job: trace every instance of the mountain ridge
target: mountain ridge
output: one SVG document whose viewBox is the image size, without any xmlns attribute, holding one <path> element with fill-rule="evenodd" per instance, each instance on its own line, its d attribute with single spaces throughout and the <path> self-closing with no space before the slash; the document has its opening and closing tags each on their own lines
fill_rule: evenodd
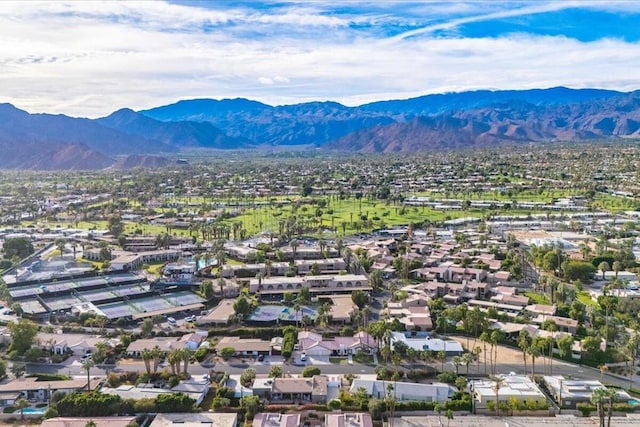
<svg viewBox="0 0 640 427">
<path fill-rule="evenodd" d="M 243 98 L 217 100 L 204 98 L 188 100 L 137 112 L 129 108 L 123 108 L 97 120 L 41 113 L 31 114 L 8 103 L 0 104 L 0 147 L 6 155 L 0 157 L 0 168 L 27 169 L 100 169 L 108 167 L 159 167 L 172 164 L 165 156 L 185 151 L 241 149 L 267 149 L 271 147 L 315 147 L 328 150 L 359 152 L 408 152 L 465 148 L 529 142 L 640 138 L 640 91 L 625 92 L 597 89 L 556 88 L 516 91 L 494 91 L 486 90 L 430 95 L 400 100 L 381 101 L 350 108 L 334 101 L 317 101 L 297 104 L 273 106 Z"/>
</svg>

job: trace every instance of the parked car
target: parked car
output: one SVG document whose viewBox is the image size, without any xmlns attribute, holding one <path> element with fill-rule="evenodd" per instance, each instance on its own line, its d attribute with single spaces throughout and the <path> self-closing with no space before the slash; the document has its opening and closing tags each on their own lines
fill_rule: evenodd
<svg viewBox="0 0 640 427">
<path fill-rule="evenodd" d="M 171 325 L 176 325 L 177 323 L 176 319 L 172 317 L 168 317 L 167 320 L 167 322 Z"/>
<path fill-rule="evenodd" d="M 262 361 L 264 360 L 264 355 L 260 354 L 259 356 L 258 354 L 257 360 L 261 362 Z"/>
<path fill-rule="evenodd" d="M 190 322 L 191 323 L 196 322 L 196 316 L 194 315 L 190 315 L 192 316 L 187 316 L 185 319 L 186 322 Z"/>
</svg>

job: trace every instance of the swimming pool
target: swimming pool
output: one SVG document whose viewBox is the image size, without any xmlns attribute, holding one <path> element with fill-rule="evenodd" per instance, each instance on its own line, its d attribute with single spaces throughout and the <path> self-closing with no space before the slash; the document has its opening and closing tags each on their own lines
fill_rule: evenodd
<svg viewBox="0 0 640 427">
<path fill-rule="evenodd" d="M 630 399 L 626 402 L 630 405 L 639 405 L 640 403 L 640 401 L 636 399 L 632 398 L 633 399 Z"/>
<path fill-rule="evenodd" d="M 36 408 L 35 408 L 28 407 L 23 409 L 24 414 L 43 414 L 47 411 L 48 407 Z M 19 413 L 21 411 L 15 411 Z"/>
</svg>

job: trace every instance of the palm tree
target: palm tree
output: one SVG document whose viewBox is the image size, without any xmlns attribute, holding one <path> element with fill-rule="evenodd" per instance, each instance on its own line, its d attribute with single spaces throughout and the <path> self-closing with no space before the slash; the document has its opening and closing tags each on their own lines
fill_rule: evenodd
<svg viewBox="0 0 640 427">
<path fill-rule="evenodd" d="M 295 259 L 297 254 L 297 250 L 299 246 L 299 243 L 297 239 L 292 239 L 290 242 L 290 246 L 292 250 L 292 254 L 294 261 Z"/>
<path fill-rule="evenodd" d="M 151 374 L 151 360 L 153 359 L 153 355 L 150 349 L 145 348 L 141 353 L 141 357 L 145 365 L 145 368 L 147 372 L 147 376 Z"/>
<path fill-rule="evenodd" d="M 463 364 L 462 357 L 460 356 L 454 356 L 452 359 L 452 363 L 453 363 L 455 367 L 456 375 L 457 377 L 459 374 L 459 366 Z"/>
<path fill-rule="evenodd" d="M 599 423 L 600 427 L 605 427 L 604 414 L 604 404 L 607 398 L 607 388 L 596 388 L 592 393 L 591 398 L 591 402 L 596 406 L 599 418 Z"/>
<path fill-rule="evenodd" d="M 158 345 L 156 345 L 151 351 L 152 358 L 153 362 L 153 374 L 157 373 L 158 368 L 160 364 L 161 359 L 163 355 L 162 351 Z"/>
<path fill-rule="evenodd" d="M 494 384 L 493 390 L 495 391 L 496 403 L 496 416 L 499 416 L 499 391 L 503 384 L 504 384 L 505 380 L 503 377 L 493 375 L 488 378 L 495 383 Z"/>
<path fill-rule="evenodd" d="M 180 366 L 179 366 L 182 359 L 180 349 L 173 349 L 172 351 L 168 353 L 167 360 L 170 365 L 171 370 L 173 375 L 179 374 L 180 370 Z"/>
<path fill-rule="evenodd" d="M 28 408 L 29 407 L 29 403 L 26 399 L 22 398 L 19 398 L 14 404 L 14 406 L 15 410 L 19 410 L 20 412 L 21 420 L 24 421 L 24 409 Z"/>
<path fill-rule="evenodd" d="M 183 348 L 185 349 L 181 349 L 181 356 L 183 364 L 183 370 L 184 374 L 188 375 L 188 368 L 192 353 L 189 349 Z"/>
<path fill-rule="evenodd" d="M 613 270 L 615 273 L 615 278 L 617 281 L 618 277 L 618 274 L 622 267 L 620 262 L 618 261 L 614 261 L 612 265 Z"/>
<path fill-rule="evenodd" d="M 469 373 L 469 365 L 474 361 L 474 357 L 472 353 L 464 353 L 461 358 L 462 359 L 462 363 L 466 366 L 466 374 L 468 377 Z"/>
<path fill-rule="evenodd" d="M 529 347 L 531 344 L 529 334 L 526 329 L 522 329 L 519 334 L 517 343 L 523 354 L 523 357 L 525 372 L 527 372 L 527 355 Z"/>
<path fill-rule="evenodd" d="M 95 365 L 94 361 L 90 358 L 88 358 L 82 362 L 82 367 L 87 373 L 87 391 L 91 392 L 90 381 L 90 369 L 95 366 Z"/>
<path fill-rule="evenodd" d="M 598 271 L 599 269 L 602 273 L 602 280 L 605 280 L 605 273 L 608 271 L 610 271 L 610 266 L 608 262 L 604 261 L 602 261 L 598 266 Z"/>
</svg>

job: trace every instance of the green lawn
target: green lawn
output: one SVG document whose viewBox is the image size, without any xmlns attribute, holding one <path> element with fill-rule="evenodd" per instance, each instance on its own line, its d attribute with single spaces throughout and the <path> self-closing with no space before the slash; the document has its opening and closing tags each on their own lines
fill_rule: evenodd
<svg viewBox="0 0 640 427">
<path fill-rule="evenodd" d="M 549 299 L 546 295 L 542 295 L 534 292 L 526 292 L 522 294 L 526 296 L 528 296 L 532 303 L 537 304 L 542 304 L 549 305 L 550 303 Z"/>
<path fill-rule="evenodd" d="M 346 365 L 347 363 L 347 358 L 345 357 L 329 357 L 329 359 L 330 363 L 342 365 Z"/>
<path fill-rule="evenodd" d="M 591 297 L 587 291 L 583 291 L 578 293 L 577 297 L 579 301 L 588 306 L 591 305 L 597 305 L 597 304 Z"/>
</svg>

